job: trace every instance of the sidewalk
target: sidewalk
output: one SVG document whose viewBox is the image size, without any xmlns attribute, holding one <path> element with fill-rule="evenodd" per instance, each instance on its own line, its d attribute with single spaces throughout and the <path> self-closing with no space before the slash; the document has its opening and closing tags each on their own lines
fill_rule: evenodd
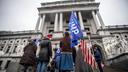
<svg viewBox="0 0 128 72">
<path fill-rule="evenodd" d="M 113 68 L 114 67 L 105 66 L 104 68 L 104 72 L 126 72 L 119 69 Z"/>
</svg>

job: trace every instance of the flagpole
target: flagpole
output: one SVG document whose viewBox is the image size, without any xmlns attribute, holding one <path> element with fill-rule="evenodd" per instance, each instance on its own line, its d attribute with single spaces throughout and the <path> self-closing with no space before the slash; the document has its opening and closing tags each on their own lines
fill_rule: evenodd
<svg viewBox="0 0 128 72">
<path fill-rule="evenodd" d="M 92 45 L 91 38 L 90 34 L 91 35 L 90 33 L 87 34 L 89 42 L 91 45 Z M 94 56 L 94 52 L 92 48 L 92 46 L 91 46 L 90 50 L 93 56 Z"/>
<path fill-rule="evenodd" d="M 86 35 L 88 36 L 88 39 L 90 44 L 91 43 L 91 45 L 92 45 L 92 42 L 91 42 L 91 34 L 90 33 Z M 94 56 L 94 50 L 92 48 L 90 48 L 90 51 L 92 51 L 92 55 Z M 93 69 L 93 72 L 95 72 L 95 70 Z M 98 67 L 96 66 L 96 67 Z M 92 46 L 93 47 L 93 46 Z M 91 50 L 92 49 L 92 50 Z"/>
</svg>

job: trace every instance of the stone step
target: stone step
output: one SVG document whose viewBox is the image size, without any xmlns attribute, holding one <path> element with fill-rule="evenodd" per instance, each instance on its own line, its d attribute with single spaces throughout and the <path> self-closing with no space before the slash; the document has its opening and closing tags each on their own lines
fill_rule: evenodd
<svg viewBox="0 0 128 72">
<path fill-rule="evenodd" d="M 103 70 L 105 71 L 103 72 L 128 72 L 128 71 L 123 71 L 123 70 L 112 67 L 108 66 L 104 66 Z"/>
</svg>

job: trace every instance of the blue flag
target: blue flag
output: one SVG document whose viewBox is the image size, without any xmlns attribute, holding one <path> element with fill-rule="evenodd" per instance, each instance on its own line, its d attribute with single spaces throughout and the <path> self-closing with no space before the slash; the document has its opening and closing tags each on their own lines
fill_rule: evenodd
<svg viewBox="0 0 128 72">
<path fill-rule="evenodd" d="M 69 24 L 69 29 L 71 37 L 71 46 L 73 47 L 78 44 L 78 40 L 82 38 L 83 37 L 83 33 L 80 27 L 79 22 L 77 17 L 76 12 L 73 12 L 72 10 L 70 19 Z"/>
</svg>

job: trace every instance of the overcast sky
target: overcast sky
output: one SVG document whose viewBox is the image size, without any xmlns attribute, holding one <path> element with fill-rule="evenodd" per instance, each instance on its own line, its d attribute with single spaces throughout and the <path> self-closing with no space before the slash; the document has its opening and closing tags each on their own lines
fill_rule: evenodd
<svg viewBox="0 0 128 72">
<path fill-rule="evenodd" d="M 37 7 L 40 7 L 40 3 L 43 2 L 50 1 L 48 2 L 53 1 L 58 1 L 56 0 L 41 0 L 43 1 L 39 0 L 0 0 L 0 31 L 6 30 L 7 31 L 9 30 L 14 31 L 31 30 L 35 29 L 35 27 L 37 20 L 38 16 L 38 12 Z M 101 0 L 100 9 L 99 7 L 101 15 L 106 26 L 107 25 L 128 25 L 128 7 L 127 9 L 128 5 L 128 0 Z"/>
</svg>

